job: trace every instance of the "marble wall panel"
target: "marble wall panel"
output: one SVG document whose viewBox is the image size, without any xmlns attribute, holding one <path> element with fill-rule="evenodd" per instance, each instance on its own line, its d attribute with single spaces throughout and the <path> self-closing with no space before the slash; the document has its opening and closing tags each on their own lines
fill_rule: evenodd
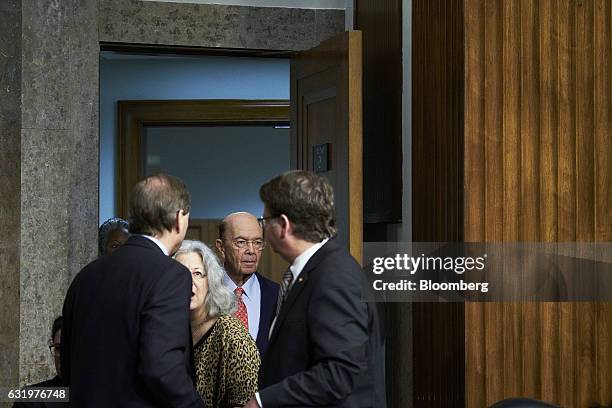
<svg viewBox="0 0 612 408">
<path fill-rule="evenodd" d="M 68 228 L 70 218 L 74 216 L 71 206 L 70 188 L 72 169 L 74 165 L 74 147 L 70 132 L 65 130 L 53 130 L 23 129 L 22 137 L 21 171 L 22 175 L 21 200 L 21 233 L 20 320 L 21 324 L 20 343 L 20 379 L 22 384 L 38 381 L 48 377 L 52 372 L 51 357 L 47 347 L 50 328 L 54 318 L 60 313 L 64 297 L 70 281 L 68 270 L 68 259 L 69 247 L 73 244 L 70 240 Z"/>
<path fill-rule="evenodd" d="M 99 104 L 99 49 L 97 23 L 97 0 L 78 0 L 78 7 L 74 7 L 70 23 L 70 83 L 69 92 L 70 96 L 69 123 L 72 156 L 68 187 L 69 191 L 71 213 L 68 219 L 68 238 L 71 243 L 68 249 L 68 273 L 73 278 L 79 270 L 97 256 L 99 145 L 99 128 L 98 124 Z M 85 20 L 89 24 L 82 24 Z"/>
<path fill-rule="evenodd" d="M 0 238 L 0 379 L 0 386 L 13 386 L 18 384 L 19 376 L 19 337 L 20 325 L 19 321 L 20 273 L 20 168 L 21 132 L 19 128 L 0 128 L 0 182 Z"/>
<path fill-rule="evenodd" d="M 73 1 L 37 0 L 25 3 L 22 12 L 23 25 L 22 30 L 22 101 L 23 105 L 22 118 L 22 124 L 23 128 L 54 129 L 65 129 L 70 101 L 70 97 L 68 93 L 69 79 L 69 56 L 70 50 L 68 40 L 69 32 L 68 19 L 73 7 Z"/>
<path fill-rule="evenodd" d="M 13 0 L 0 1 L 0 99 L 2 102 L 0 105 L 0 128 L 16 128 L 20 126 L 21 118 L 21 1 Z"/>
<path fill-rule="evenodd" d="M 316 42 L 319 43 L 345 31 L 345 10 L 316 10 L 315 15 L 315 34 Z"/>
<path fill-rule="evenodd" d="M 331 31 L 344 31 L 344 11 L 265 7 L 234 6 L 211 4 L 171 3 L 167 2 L 143 2 L 131 0 L 99 0 L 99 38 L 102 42 L 173 45 L 201 47 L 236 48 L 247 48 L 271 50 L 302 50 L 318 45 L 315 14 L 319 14 L 321 21 L 319 38 L 325 38 L 330 31 L 330 24 L 340 24 Z"/>
<path fill-rule="evenodd" d="M 74 275 L 97 255 L 98 188 L 98 126 L 99 48 L 97 32 L 97 0 L 66 0 L 61 2 L 36 2 L 25 8 L 24 29 L 23 71 L 24 95 L 22 108 L 24 120 L 22 135 L 21 171 L 23 179 L 21 197 L 21 289 L 20 380 L 21 384 L 39 381 L 53 375 L 53 363 L 46 347 L 52 321 L 60 313 L 66 291 Z"/>
<path fill-rule="evenodd" d="M 310 48 L 315 45 L 315 11 L 311 9 L 256 7 L 240 7 L 241 18 L 238 25 L 229 29 L 239 31 L 240 48 L 301 50 Z"/>
<path fill-rule="evenodd" d="M 19 376 L 19 302 L 20 290 L 19 286 L 20 220 L 20 166 L 21 136 L 20 132 L 21 120 L 21 1 L 7 0 L 0 3 L 0 161 L 0 232 L 0 305 L 0 379 L 0 386 L 13 386 L 18 384 Z"/>
</svg>

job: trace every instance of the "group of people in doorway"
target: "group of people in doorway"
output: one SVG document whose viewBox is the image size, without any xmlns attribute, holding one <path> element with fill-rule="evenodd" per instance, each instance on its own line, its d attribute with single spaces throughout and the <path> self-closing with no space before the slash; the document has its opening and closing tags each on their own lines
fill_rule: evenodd
<svg viewBox="0 0 612 408">
<path fill-rule="evenodd" d="M 56 351 L 57 382 L 70 387 L 70 405 L 78 407 L 385 407 L 383 334 L 375 305 L 364 302 L 364 274 L 345 248 L 336 242 L 333 189 L 325 177 L 308 171 L 290 171 L 272 179 L 259 188 L 265 211 L 260 219 L 247 212 L 232 213 L 222 220 L 213 249 L 199 241 L 185 240 L 191 207 L 189 190 L 180 179 L 167 175 L 150 176 L 136 184 L 131 193 L 128 220 L 112 219 L 100 226 L 100 257 L 81 270 L 71 284 L 64 303 L 62 321 L 54 325 L 53 346 Z M 278 284 L 258 273 L 260 257 L 266 244 L 290 264 Z"/>
</svg>

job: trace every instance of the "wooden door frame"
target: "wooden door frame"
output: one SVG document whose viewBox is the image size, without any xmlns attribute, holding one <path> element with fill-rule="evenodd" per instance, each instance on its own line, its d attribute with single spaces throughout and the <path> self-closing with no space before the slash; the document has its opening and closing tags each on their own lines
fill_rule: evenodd
<svg viewBox="0 0 612 408">
<path fill-rule="evenodd" d="M 119 216 L 127 217 L 130 191 L 134 184 L 143 177 L 140 167 L 142 132 L 145 126 L 153 125 L 157 126 L 222 125 L 242 125 L 289 124 L 289 100 L 210 100 L 128 100 L 118 101 L 118 149 L 117 153 L 118 187 L 118 193 L 117 200 Z"/>
</svg>

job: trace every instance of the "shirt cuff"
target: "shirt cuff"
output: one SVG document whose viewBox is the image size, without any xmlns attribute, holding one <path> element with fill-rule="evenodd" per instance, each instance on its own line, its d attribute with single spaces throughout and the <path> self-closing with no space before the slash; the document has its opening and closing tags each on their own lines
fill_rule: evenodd
<svg viewBox="0 0 612 408">
<path fill-rule="evenodd" d="M 256 392 L 255 397 L 260 408 L 264 408 L 263 407 L 260 396 L 259 392 Z"/>
</svg>

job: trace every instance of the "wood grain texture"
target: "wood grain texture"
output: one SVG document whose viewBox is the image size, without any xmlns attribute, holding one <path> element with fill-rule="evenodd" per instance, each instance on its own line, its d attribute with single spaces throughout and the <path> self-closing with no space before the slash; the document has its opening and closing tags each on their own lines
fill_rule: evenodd
<svg viewBox="0 0 612 408">
<path fill-rule="evenodd" d="M 413 99 L 412 112 L 412 195 L 419 198 L 412 201 L 413 241 L 420 242 L 461 241 L 463 234 L 463 149 L 459 148 L 464 145 L 463 108 L 464 89 L 463 6 L 462 0 L 414 0 L 413 5 L 413 43 L 420 45 L 413 47 L 412 68 Z M 414 380 L 413 405 L 417 407 L 463 407 L 465 398 L 464 374 L 466 362 L 464 358 L 466 345 L 465 338 L 463 304 L 422 304 L 416 303 L 412 309 L 413 333 L 413 360 Z"/>
<path fill-rule="evenodd" d="M 609 0 L 544 0 L 532 1 L 464 0 L 465 44 L 465 126 L 464 165 L 465 209 L 464 228 L 466 241 L 574 242 L 610 242 L 612 235 L 610 168 L 612 121 L 612 10 Z M 469 304 L 465 306 L 466 374 L 466 406 L 480 407 L 510 396 L 520 395 L 542 399 L 567 407 L 607 406 L 612 403 L 612 308 L 610 303 Z"/>
<path fill-rule="evenodd" d="M 363 33 L 363 183 L 368 193 L 364 198 L 364 223 L 382 223 L 397 222 L 401 221 L 402 195 L 402 40 L 402 0 L 355 0 L 354 5 L 355 28 Z"/>
<path fill-rule="evenodd" d="M 347 246 L 354 258 L 361 262 L 362 258 L 363 229 L 362 132 L 362 33 L 358 31 L 349 31 L 323 42 L 317 47 L 298 53 L 291 63 L 291 107 L 292 167 L 312 170 L 312 147 L 318 144 L 330 143 L 330 163 L 328 171 L 322 173 L 328 178 L 334 189 L 336 224 L 338 228 L 338 240 Z"/>
<path fill-rule="evenodd" d="M 485 234 L 485 206 L 486 202 L 485 163 L 484 114 L 485 109 L 484 64 L 480 63 L 484 60 L 485 28 L 484 20 L 485 10 L 484 2 L 477 0 L 464 0 L 465 32 L 464 51 L 466 58 L 466 67 L 464 81 L 471 86 L 465 86 L 464 104 L 471 103 L 470 109 L 465 109 L 465 145 L 466 159 L 464 163 L 465 171 L 464 185 L 465 185 L 464 199 L 466 203 L 464 223 L 471 228 L 465 228 L 464 241 L 469 242 L 482 241 Z M 486 355 L 480 352 L 486 340 L 485 333 L 484 304 L 467 302 L 465 306 L 466 385 L 465 398 L 465 405 L 471 407 L 481 407 L 486 405 Z"/>
</svg>

